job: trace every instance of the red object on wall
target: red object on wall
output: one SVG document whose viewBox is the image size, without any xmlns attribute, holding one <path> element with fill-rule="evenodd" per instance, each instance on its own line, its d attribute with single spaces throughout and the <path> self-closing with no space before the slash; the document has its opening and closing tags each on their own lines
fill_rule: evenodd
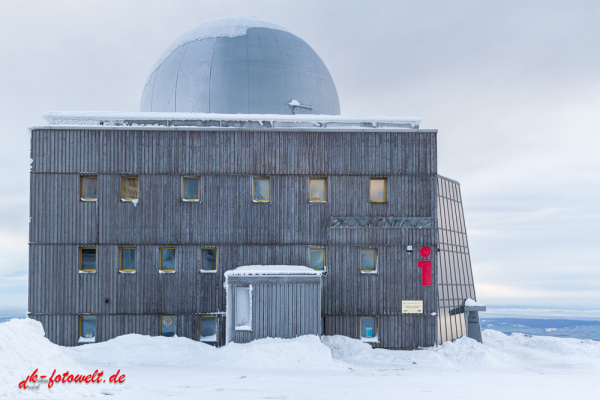
<svg viewBox="0 0 600 400">
<path fill-rule="evenodd" d="M 432 284 L 431 267 L 431 261 L 418 261 L 418 268 L 421 268 L 422 272 L 422 286 L 431 286 Z"/>
<path fill-rule="evenodd" d="M 425 258 L 427 258 L 429 257 L 431 253 L 431 249 L 429 247 L 425 246 L 420 249 L 420 255 Z"/>
</svg>

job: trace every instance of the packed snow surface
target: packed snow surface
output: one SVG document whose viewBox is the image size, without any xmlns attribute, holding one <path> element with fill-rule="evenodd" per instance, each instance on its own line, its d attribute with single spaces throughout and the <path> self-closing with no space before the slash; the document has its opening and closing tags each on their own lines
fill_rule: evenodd
<svg viewBox="0 0 600 400">
<path fill-rule="evenodd" d="M 485 305 L 481 304 L 470 298 L 468 298 L 465 302 L 465 304 L 464 305 L 468 307 L 485 307 Z"/>
<path fill-rule="evenodd" d="M 225 271 L 225 276 L 256 275 L 320 275 L 322 271 L 317 271 L 305 266 L 281 265 L 252 265 L 250 266 L 241 266 L 229 271 Z"/>
<path fill-rule="evenodd" d="M 170 398 L 179 399 L 469 399 L 598 399 L 596 382 L 600 372 L 600 342 L 514 334 L 510 337 L 490 329 L 483 332 L 484 345 L 465 337 L 436 347 L 413 351 L 398 351 L 375 349 L 359 340 L 341 336 L 305 336 L 294 339 L 264 339 L 245 344 L 232 343 L 220 348 L 181 337 L 164 338 L 129 334 L 109 341 L 70 348 L 54 345 L 44 338 L 41 325 L 34 320 L 16 319 L 0 324 L 0 398 L 71 399 L 85 398 L 136 399 Z M 50 390 L 45 382 L 37 389 L 19 389 L 18 384 L 36 369 L 39 375 L 53 373 L 92 374 L 96 370 L 103 371 L 106 382 L 94 383 L 56 383 Z M 125 375 L 124 383 L 109 383 L 109 377 L 117 372 Z"/>
<path fill-rule="evenodd" d="M 51 112 L 43 116 L 50 126 L 118 127 L 123 126 L 131 127 L 164 126 L 171 128 L 176 127 L 244 127 L 257 125 L 266 128 L 298 127 L 303 128 L 308 127 L 321 128 L 354 128 L 358 129 L 371 128 L 418 129 L 421 119 L 414 116 L 358 116 L 338 115 L 304 114 L 289 115 L 283 114 L 229 114 L 207 113 L 169 112 L 122 112 L 100 111 L 64 111 L 60 112 Z"/>
</svg>

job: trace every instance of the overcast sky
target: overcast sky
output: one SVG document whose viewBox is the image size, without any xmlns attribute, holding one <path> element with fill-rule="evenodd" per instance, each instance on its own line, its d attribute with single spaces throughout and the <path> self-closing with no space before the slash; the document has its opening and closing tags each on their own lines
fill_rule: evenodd
<svg viewBox="0 0 600 400">
<path fill-rule="evenodd" d="M 13 1 L 1 0 L 0 5 L 0 185 L 0 309 L 12 307 L 26 308 L 29 168 L 29 126 L 44 124 L 43 115 L 51 111 L 137 111 L 147 73 L 166 46 L 182 33 L 209 19 L 248 14 L 282 25 L 309 43 L 325 61 L 336 83 L 343 115 L 415 115 L 422 118 L 421 128 L 438 128 L 438 173 L 461 182 L 477 295 L 482 303 L 600 307 L 600 25 L 600 1 L 354 1 L 348 0 L 254 1 Z"/>
</svg>

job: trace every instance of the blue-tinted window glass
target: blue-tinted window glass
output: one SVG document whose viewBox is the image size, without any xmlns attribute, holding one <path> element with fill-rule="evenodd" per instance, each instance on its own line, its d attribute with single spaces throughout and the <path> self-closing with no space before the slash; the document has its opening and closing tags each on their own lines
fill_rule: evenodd
<svg viewBox="0 0 600 400">
<path fill-rule="evenodd" d="M 202 250 L 202 262 L 201 269 L 204 270 L 213 271 L 217 269 L 217 249 L 213 248 L 206 248 Z"/>
<path fill-rule="evenodd" d="M 80 248 L 81 254 L 81 270 L 96 270 L 96 248 Z"/>
<path fill-rule="evenodd" d="M 325 266 L 325 249 L 322 249 L 316 248 L 314 249 L 309 249 L 309 264 L 310 268 L 317 270 L 323 270 Z"/>
<path fill-rule="evenodd" d="M 175 249 L 173 248 L 163 248 L 161 249 L 160 250 L 160 269 L 163 270 L 175 270 Z"/>
<path fill-rule="evenodd" d="M 80 336 L 84 338 L 95 338 L 96 334 L 96 317 L 94 316 L 82 316 L 81 319 L 81 329 Z"/>
<path fill-rule="evenodd" d="M 201 316 L 201 337 L 204 339 L 209 339 L 214 338 L 216 341 L 216 317 L 212 316 Z"/>
<path fill-rule="evenodd" d="M 121 248 L 121 270 L 134 271 L 136 268 L 136 249 L 132 248 Z"/>
<path fill-rule="evenodd" d="M 173 316 L 161 316 L 161 335 L 167 337 L 171 337 L 175 335 L 176 318 Z"/>
<path fill-rule="evenodd" d="M 372 338 L 376 336 L 377 336 L 376 325 L 376 318 L 374 317 L 365 317 L 361 318 L 361 337 L 366 338 Z"/>
</svg>

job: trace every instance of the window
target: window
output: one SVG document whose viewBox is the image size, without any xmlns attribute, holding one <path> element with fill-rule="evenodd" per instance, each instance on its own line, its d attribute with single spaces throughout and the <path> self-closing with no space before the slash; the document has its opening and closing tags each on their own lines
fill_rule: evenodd
<svg viewBox="0 0 600 400">
<path fill-rule="evenodd" d="M 124 247 L 119 249 L 119 270 L 122 272 L 127 272 L 131 273 L 136 271 L 136 247 Z"/>
<path fill-rule="evenodd" d="M 97 266 L 97 252 L 96 247 L 79 247 L 79 267 L 80 271 L 87 272 L 96 272 Z"/>
<path fill-rule="evenodd" d="M 377 268 L 377 250 L 373 249 L 363 248 L 360 252 L 360 264 L 361 272 L 366 273 L 371 273 L 376 272 Z"/>
<path fill-rule="evenodd" d="M 163 272 L 175 272 L 176 262 L 176 248 L 159 248 L 159 270 Z"/>
<path fill-rule="evenodd" d="M 199 177 L 183 177 L 183 201 L 199 201 L 200 197 L 199 196 Z"/>
<path fill-rule="evenodd" d="M 386 179 L 380 178 L 372 178 L 370 181 L 370 202 L 386 202 L 387 200 Z"/>
<path fill-rule="evenodd" d="M 217 320 L 216 316 L 201 316 L 200 319 L 201 325 L 201 329 L 200 327 L 201 333 L 200 340 L 207 342 L 217 342 Z"/>
<path fill-rule="evenodd" d="M 174 316 L 161 316 L 160 319 L 160 335 L 163 336 L 167 337 L 171 337 L 175 336 L 176 332 L 175 328 L 176 326 L 176 317 Z"/>
<path fill-rule="evenodd" d="M 377 339 L 377 317 L 361 317 L 361 339 L 368 341 Z"/>
<path fill-rule="evenodd" d="M 309 202 L 326 202 L 327 197 L 326 192 L 326 179 L 318 178 L 311 178 L 309 181 Z"/>
<path fill-rule="evenodd" d="M 96 332 L 96 316 L 87 315 L 85 316 L 79 316 L 79 338 L 80 336 L 79 343 L 91 342 L 95 342 Z"/>
<path fill-rule="evenodd" d="M 133 201 L 138 200 L 139 196 L 139 180 L 137 176 L 123 176 L 122 179 L 122 187 L 121 200 L 126 201 Z"/>
<path fill-rule="evenodd" d="M 97 176 L 81 176 L 80 183 L 81 190 L 80 197 L 81 201 L 97 201 Z"/>
<path fill-rule="evenodd" d="M 253 202 L 270 202 L 270 178 L 253 178 Z"/>
<path fill-rule="evenodd" d="M 316 270 L 325 270 L 325 255 L 326 253 L 324 248 L 309 248 L 309 267 Z"/>
<path fill-rule="evenodd" d="M 201 271 L 208 272 L 216 272 L 217 268 L 217 248 L 201 248 Z"/>
<path fill-rule="evenodd" d="M 235 330 L 251 330 L 251 287 L 235 287 Z"/>
</svg>

